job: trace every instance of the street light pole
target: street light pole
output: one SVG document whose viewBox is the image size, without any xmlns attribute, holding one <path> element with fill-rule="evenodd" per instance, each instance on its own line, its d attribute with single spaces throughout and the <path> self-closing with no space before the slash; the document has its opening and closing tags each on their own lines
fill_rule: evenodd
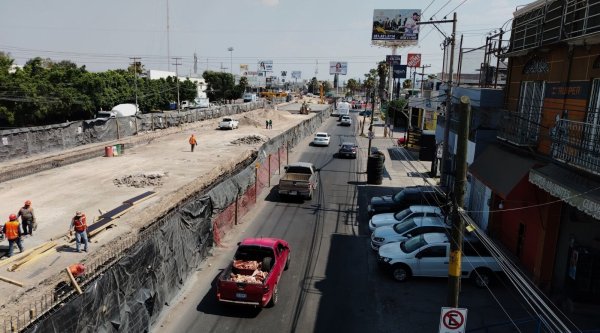
<svg viewBox="0 0 600 333">
<path fill-rule="evenodd" d="M 232 47 L 230 47 L 227 49 L 230 53 L 230 74 L 232 74 L 232 54 L 234 50 L 234 48 Z"/>
</svg>

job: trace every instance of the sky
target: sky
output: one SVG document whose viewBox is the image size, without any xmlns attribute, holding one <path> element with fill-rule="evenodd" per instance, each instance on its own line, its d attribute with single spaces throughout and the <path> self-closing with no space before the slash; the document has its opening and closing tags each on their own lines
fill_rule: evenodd
<svg viewBox="0 0 600 333">
<path fill-rule="evenodd" d="M 340 78 L 343 82 L 350 78 L 363 79 L 365 74 L 387 55 L 392 53 L 391 49 L 372 45 L 371 38 L 374 9 L 422 9 L 422 21 L 452 19 L 452 13 L 457 12 L 457 45 L 462 35 L 463 48 L 476 48 L 484 45 L 487 35 L 502 28 L 509 31 L 514 10 L 532 0 L 322 0 L 106 0 L 98 1 L 76 0 L 30 0 L 0 1 L 0 51 L 9 53 L 18 66 L 35 57 L 49 58 L 56 61 L 69 60 L 92 71 L 127 68 L 133 57 L 138 57 L 146 69 L 177 71 L 181 74 L 194 74 L 194 54 L 196 54 L 196 71 L 199 75 L 205 70 L 222 71 L 240 74 L 240 64 L 247 64 L 250 71 L 256 70 L 259 60 L 272 60 L 274 75 L 279 75 L 281 71 L 301 71 L 302 79 L 309 79 L 315 76 L 320 80 L 332 80 L 329 70 L 329 61 L 348 62 L 348 74 Z M 452 23 L 442 23 L 436 25 L 421 25 L 418 46 L 398 48 L 397 52 L 406 64 L 406 53 L 421 53 L 423 65 L 431 65 L 423 71 L 430 74 L 442 72 L 443 52 L 440 45 L 452 30 Z M 470 53 L 473 68 L 484 59 L 476 53 Z"/>
</svg>

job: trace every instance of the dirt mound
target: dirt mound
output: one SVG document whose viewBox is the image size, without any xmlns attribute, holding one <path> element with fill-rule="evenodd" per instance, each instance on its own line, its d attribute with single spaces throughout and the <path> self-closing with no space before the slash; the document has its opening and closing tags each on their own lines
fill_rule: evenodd
<svg viewBox="0 0 600 333">
<path fill-rule="evenodd" d="M 268 138 L 258 135 L 250 135 L 231 141 L 232 144 L 236 145 L 251 144 L 255 144 L 264 142 L 268 141 Z"/>
<path fill-rule="evenodd" d="M 262 127 L 264 126 L 264 122 L 262 123 L 258 121 L 247 116 L 245 116 L 241 118 L 240 117 L 239 122 L 240 126 L 247 126 Z"/>
<path fill-rule="evenodd" d="M 151 187 L 159 187 L 163 185 L 163 178 L 169 175 L 165 172 L 147 172 L 133 175 L 129 175 L 114 179 L 113 182 L 116 186 L 125 186 L 138 188 Z"/>
</svg>

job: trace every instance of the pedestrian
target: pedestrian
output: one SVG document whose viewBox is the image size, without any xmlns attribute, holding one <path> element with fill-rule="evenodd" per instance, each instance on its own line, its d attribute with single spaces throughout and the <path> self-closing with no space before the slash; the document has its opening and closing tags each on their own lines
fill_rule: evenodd
<svg viewBox="0 0 600 333">
<path fill-rule="evenodd" d="M 265 129 L 269 129 L 269 120 L 265 120 Z"/>
<path fill-rule="evenodd" d="M 33 209 L 31 205 L 31 200 L 26 200 L 23 207 L 18 211 L 17 217 L 21 217 L 21 223 L 23 231 L 22 235 L 28 235 L 32 236 L 35 228 L 36 230 L 36 221 Z"/>
<path fill-rule="evenodd" d="M 14 244 L 16 243 L 21 253 L 25 250 L 24 249 L 21 238 L 21 234 L 20 225 L 17 215 L 13 214 L 10 214 L 9 221 L 4 224 L 3 231 L 9 243 L 8 256 L 9 257 L 13 256 Z"/>
<path fill-rule="evenodd" d="M 88 248 L 87 225 L 86 220 L 86 216 L 81 211 L 77 211 L 75 215 L 72 219 L 71 224 L 69 230 L 69 235 L 72 235 L 75 230 L 76 248 L 77 252 L 81 252 L 80 245 L 83 241 L 84 247 L 84 251 L 87 252 Z"/>
<path fill-rule="evenodd" d="M 268 127 L 269 125 L 269 129 L 272 129 L 272 120 L 267 121 L 269 122 Z"/>
<path fill-rule="evenodd" d="M 194 149 L 197 144 L 197 142 L 196 138 L 194 134 L 193 133 L 189 139 L 189 143 L 191 147 L 191 152 L 194 152 Z"/>
</svg>

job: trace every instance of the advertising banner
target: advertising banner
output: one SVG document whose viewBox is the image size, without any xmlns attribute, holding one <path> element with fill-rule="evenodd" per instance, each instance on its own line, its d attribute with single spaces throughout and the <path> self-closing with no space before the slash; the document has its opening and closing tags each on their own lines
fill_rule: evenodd
<svg viewBox="0 0 600 333">
<path fill-rule="evenodd" d="M 347 73 L 347 62 L 331 61 L 330 64 L 330 68 L 329 73 L 333 75 L 333 74 L 337 74 L 346 75 Z"/>
<path fill-rule="evenodd" d="M 291 76 L 292 78 L 296 79 L 300 79 L 301 77 L 301 71 L 292 71 Z"/>
<path fill-rule="evenodd" d="M 262 72 L 272 72 L 273 70 L 273 61 L 271 60 L 262 60 L 258 62 L 258 64 L 257 71 Z"/>
<path fill-rule="evenodd" d="M 401 65 L 401 55 L 386 55 L 386 61 L 388 65 L 392 65 L 393 66 L 397 65 Z"/>
<path fill-rule="evenodd" d="M 248 71 L 249 67 L 248 69 L 248 64 L 240 64 L 240 72 L 242 73 L 246 71 Z"/>
<path fill-rule="evenodd" d="M 258 76 L 259 74 L 259 72 L 255 71 L 245 71 L 241 72 L 241 75 L 244 76 Z"/>
<path fill-rule="evenodd" d="M 372 38 L 373 41 L 415 41 L 415 45 L 418 40 L 419 30 L 419 25 L 416 24 L 420 21 L 421 13 L 421 9 L 375 9 L 373 17 Z"/>
<path fill-rule="evenodd" d="M 407 66 L 410 67 L 420 67 L 421 65 L 421 54 L 409 54 L 411 53 L 407 54 Z"/>
<path fill-rule="evenodd" d="M 407 65 L 394 65 L 393 68 L 393 77 L 394 79 L 401 78 L 406 78 L 407 76 Z"/>
</svg>

